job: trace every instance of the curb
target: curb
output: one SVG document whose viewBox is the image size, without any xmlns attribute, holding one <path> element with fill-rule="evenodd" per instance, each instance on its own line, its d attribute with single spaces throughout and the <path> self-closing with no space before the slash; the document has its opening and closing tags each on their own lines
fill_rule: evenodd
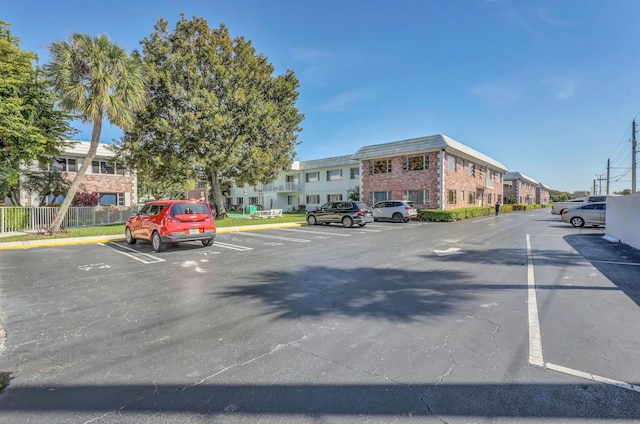
<svg viewBox="0 0 640 424">
<path fill-rule="evenodd" d="M 44 240 L 23 241 L 0 243 L 0 250 L 8 250 L 27 249 L 43 247 L 64 246 L 71 245 L 88 244 L 105 243 L 115 241 L 125 241 L 124 235 L 110 235 L 108 236 L 96 236 L 90 237 L 64 238 Z M 264 224 L 218 228 L 216 234 L 226 233 L 253 231 L 263 230 L 273 228 L 297 227 L 305 225 L 307 223 L 295 222 L 290 223 Z"/>
</svg>

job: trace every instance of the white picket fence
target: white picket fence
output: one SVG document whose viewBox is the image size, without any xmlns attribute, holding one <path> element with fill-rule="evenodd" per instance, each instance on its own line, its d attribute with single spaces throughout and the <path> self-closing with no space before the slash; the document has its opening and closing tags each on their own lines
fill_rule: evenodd
<svg viewBox="0 0 640 424">
<path fill-rule="evenodd" d="M 32 232 L 43 231 L 49 227 L 58 213 L 59 208 L 55 207 L 33 207 L 29 208 L 19 207 L 0 207 L 0 234 L 15 232 Z M 138 207 L 101 207 L 70 207 L 61 225 L 65 228 L 104 225 L 109 224 L 125 222 L 131 215 L 132 210 L 136 211 Z"/>
</svg>

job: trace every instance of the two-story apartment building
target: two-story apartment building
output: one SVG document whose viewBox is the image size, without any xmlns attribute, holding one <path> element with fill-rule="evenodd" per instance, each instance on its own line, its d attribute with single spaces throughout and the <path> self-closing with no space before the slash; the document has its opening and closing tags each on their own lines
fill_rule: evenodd
<svg viewBox="0 0 640 424">
<path fill-rule="evenodd" d="M 468 206 L 489 205 L 502 200 L 502 174 L 508 170 L 501 163 L 444 135 L 431 136 L 361 147 L 355 154 L 308 161 L 296 162 L 273 183 L 254 187 L 235 187 L 230 190 L 227 199 L 228 205 L 260 204 L 266 209 L 279 208 L 286 210 L 296 209 L 299 204 L 311 208 L 329 201 L 346 199 L 350 193 L 357 189 L 361 199 L 372 205 L 377 201 L 391 199 L 411 199 L 418 208 L 450 209 Z"/>
<path fill-rule="evenodd" d="M 477 151 L 442 134 L 362 147 L 351 157 L 362 162 L 362 199 L 371 204 L 390 198 L 412 200 L 417 207 L 443 210 L 471 206 L 490 205 L 497 201 L 502 201 L 502 175 L 508 170 L 503 164 Z"/>
<path fill-rule="evenodd" d="M 306 161 L 295 161 L 289 170 L 282 172 L 278 178 L 271 183 L 240 187 L 233 185 L 227 194 L 227 206 L 235 210 L 247 205 L 260 205 L 266 209 L 277 208 L 287 210 L 297 209 L 302 205 L 307 208 L 312 208 L 326 202 L 346 199 L 350 192 L 357 189 L 360 184 L 360 162 L 352 159 L 350 155 Z"/>
<path fill-rule="evenodd" d="M 507 201 L 511 198 L 515 200 L 516 203 L 523 204 L 547 204 L 549 201 L 549 189 L 545 185 L 540 183 L 534 179 L 520 172 L 507 172 L 504 177 L 504 196 Z"/>
<path fill-rule="evenodd" d="M 137 204 L 137 181 L 136 174 L 126 169 L 120 164 L 114 161 L 114 153 L 110 150 L 108 144 L 101 143 L 98 147 L 96 155 L 85 175 L 78 191 L 98 194 L 100 206 L 129 206 Z M 56 159 L 53 165 L 62 173 L 65 179 L 71 182 L 80 168 L 89 150 L 90 142 L 80 141 L 73 141 L 70 147 L 65 148 L 61 156 Z M 46 193 L 38 193 L 21 190 L 20 201 L 23 206 L 28 207 L 43 206 L 47 204 L 47 198 Z M 55 194 L 55 201 L 59 203 L 64 196 Z M 37 163 L 32 167 L 38 167 Z"/>
</svg>

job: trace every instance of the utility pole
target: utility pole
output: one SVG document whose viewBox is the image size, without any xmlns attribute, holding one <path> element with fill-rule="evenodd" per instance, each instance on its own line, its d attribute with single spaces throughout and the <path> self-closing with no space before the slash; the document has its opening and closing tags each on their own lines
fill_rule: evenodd
<svg viewBox="0 0 640 424">
<path fill-rule="evenodd" d="M 606 195 L 609 195 L 610 193 L 610 159 L 608 159 L 607 161 L 607 165 L 606 184 Z"/>
<path fill-rule="evenodd" d="M 596 192 L 596 179 L 594 179 L 593 182 L 593 187 L 592 194 L 594 195 L 598 194 Z"/>
<path fill-rule="evenodd" d="M 602 193 L 602 181 L 606 180 L 605 179 L 602 175 L 597 175 L 598 185 L 599 186 L 598 193 L 596 194 L 601 195 Z"/>
<path fill-rule="evenodd" d="M 632 123 L 632 180 L 632 185 L 631 192 L 636 194 L 636 172 L 637 162 L 636 158 L 637 154 L 636 125 L 635 118 Z"/>
</svg>

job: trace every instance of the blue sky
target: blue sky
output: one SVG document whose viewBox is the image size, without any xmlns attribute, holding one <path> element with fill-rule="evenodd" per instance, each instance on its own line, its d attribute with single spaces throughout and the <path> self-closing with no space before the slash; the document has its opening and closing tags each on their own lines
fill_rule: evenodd
<svg viewBox="0 0 640 424">
<path fill-rule="evenodd" d="M 276 74 L 292 69 L 301 82 L 298 105 L 305 118 L 296 157 L 297 161 L 351 154 L 362 146 L 442 133 L 503 163 L 511 171 L 518 171 L 554 189 L 565 191 L 591 190 L 595 180 L 604 193 L 607 159 L 611 159 L 611 192 L 631 187 L 631 122 L 640 113 L 640 49 L 637 41 L 640 2 L 627 0 L 575 0 L 553 1 L 497 0 L 325 0 L 321 1 L 283 0 L 173 0 L 92 2 L 64 0 L 54 1 L 2 1 L 0 19 L 10 22 L 12 34 L 21 39 L 21 48 L 39 53 L 41 63 L 47 63 L 50 42 L 67 39 L 74 32 L 106 35 L 129 51 L 140 48 L 139 42 L 153 32 L 153 26 L 161 16 L 169 21 L 172 29 L 181 14 L 206 18 L 211 28 L 224 22 L 233 36 L 243 36 L 276 67 Z M 122 135 L 117 128 L 104 126 L 101 141 L 107 142 Z M 90 140 L 90 127 L 79 127 L 78 139 Z"/>
</svg>

